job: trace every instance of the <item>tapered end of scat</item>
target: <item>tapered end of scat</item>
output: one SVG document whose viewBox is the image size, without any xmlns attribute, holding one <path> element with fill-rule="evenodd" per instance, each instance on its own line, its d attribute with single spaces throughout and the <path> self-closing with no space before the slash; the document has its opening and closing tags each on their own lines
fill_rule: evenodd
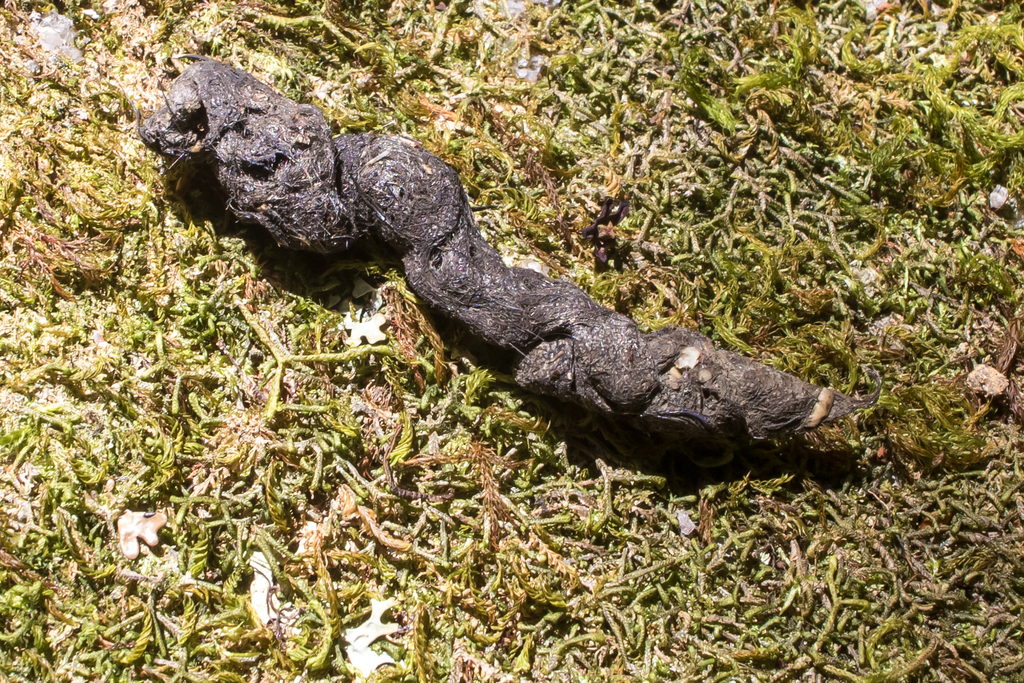
<svg viewBox="0 0 1024 683">
<path fill-rule="evenodd" d="M 830 423 L 855 412 L 873 407 L 879 401 L 882 385 L 881 378 L 878 372 L 868 367 L 867 372 L 871 377 L 875 385 L 874 394 L 862 398 L 848 396 L 834 392 L 829 389 L 823 389 L 814 408 L 800 431 L 807 431 L 820 425 Z"/>
<path fill-rule="evenodd" d="M 681 437 L 699 439 L 716 436 L 742 438 L 745 434 L 757 439 L 790 433 L 806 432 L 876 403 L 879 393 L 865 399 L 847 396 L 829 388 L 819 387 L 750 359 L 715 347 L 711 340 L 695 331 L 676 328 L 666 328 L 649 336 L 650 347 L 660 368 L 660 388 L 643 416 L 655 429 L 674 433 Z M 877 373 L 870 371 L 879 386 Z"/>
</svg>

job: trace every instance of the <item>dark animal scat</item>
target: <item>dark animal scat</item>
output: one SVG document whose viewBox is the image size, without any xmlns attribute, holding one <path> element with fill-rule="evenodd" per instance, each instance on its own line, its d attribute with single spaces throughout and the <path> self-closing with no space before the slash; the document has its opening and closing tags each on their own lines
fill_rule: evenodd
<svg viewBox="0 0 1024 683">
<path fill-rule="evenodd" d="M 238 218 L 264 226 L 282 247 L 328 253 L 344 250 L 353 239 L 374 239 L 387 244 L 402 260 L 410 287 L 431 306 L 465 326 L 478 339 L 514 353 L 513 375 L 524 388 L 632 422 L 643 429 L 685 439 L 762 437 L 810 429 L 873 404 L 877 397 L 862 401 L 809 383 L 714 346 L 709 338 L 689 329 L 669 328 L 645 335 L 631 319 L 600 306 L 571 282 L 550 279 L 530 270 L 507 267 L 477 229 L 469 201 L 455 170 L 408 138 L 345 134 L 334 139 L 320 109 L 287 100 L 246 73 L 208 58 L 189 66 L 173 84 L 164 107 L 143 123 L 139 132 L 148 146 L 163 155 L 212 166 Z"/>
</svg>

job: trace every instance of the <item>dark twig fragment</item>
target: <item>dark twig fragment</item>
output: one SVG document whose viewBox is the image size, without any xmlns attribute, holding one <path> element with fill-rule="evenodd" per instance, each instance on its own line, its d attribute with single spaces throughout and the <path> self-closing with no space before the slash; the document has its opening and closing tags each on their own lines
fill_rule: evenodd
<svg viewBox="0 0 1024 683">
<path fill-rule="evenodd" d="M 614 245 L 617 236 L 614 230 L 610 229 L 602 231 L 600 226 L 616 226 L 630 213 L 630 203 L 626 200 L 618 200 L 611 198 L 606 198 L 603 203 L 599 214 L 588 227 L 583 229 L 582 236 L 585 240 L 591 241 L 594 247 L 595 258 L 605 264 L 608 259 L 608 249 Z"/>
</svg>

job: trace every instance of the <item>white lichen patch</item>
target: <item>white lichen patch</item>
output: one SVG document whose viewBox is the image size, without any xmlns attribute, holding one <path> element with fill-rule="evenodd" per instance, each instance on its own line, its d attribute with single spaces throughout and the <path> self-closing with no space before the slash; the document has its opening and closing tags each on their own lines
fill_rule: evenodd
<svg viewBox="0 0 1024 683">
<path fill-rule="evenodd" d="M 264 626 L 271 623 L 279 611 L 279 605 L 276 591 L 272 591 L 274 584 L 272 573 L 269 563 L 262 552 L 254 552 L 248 563 L 255 573 L 250 586 L 250 605 L 260 624 Z"/>
<path fill-rule="evenodd" d="M 380 620 L 384 612 L 397 604 L 397 600 L 389 599 L 384 601 L 373 599 L 371 603 L 371 615 L 366 622 L 355 628 L 346 630 L 344 636 L 349 645 L 347 652 L 350 661 L 361 677 L 366 678 L 382 665 L 395 663 L 393 658 L 386 654 L 378 654 L 369 647 L 376 639 L 396 633 L 401 627 L 397 624 L 385 624 Z"/>
<path fill-rule="evenodd" d="M 383 325 L 387 323 L 387 319 L 382 313 L 378 312 L 372 316 L 369 320 L 362 322 L 356 322 L 346 317 L 345 327 L 349 332 L 350 336 L 347 342 L 349 346 L 358 346 L 362 344 L 364 339 L 367 344 L 379 344 L 385 342 L 387 339 L 386 333 L 381 329 Z"/>
</svg>

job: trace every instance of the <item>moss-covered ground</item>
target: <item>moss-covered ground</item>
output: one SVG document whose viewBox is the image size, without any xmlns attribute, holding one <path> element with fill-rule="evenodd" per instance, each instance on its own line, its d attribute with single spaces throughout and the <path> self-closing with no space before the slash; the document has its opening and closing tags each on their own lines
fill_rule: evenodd
<svg viewBox="0 0 1024 683">
<path fill-rule="evenodd" d="M 395 598 L 401 633 L 375 645 L 398 662 L 375 673 L 379 681 L 1008 681 L 1024 679 L 1024 478 L 1018 360 L 1024 256 L 1024 16 L 1017 3 L 967 0 L 805 3 L 782 0 L 566 0 L 554 8 L 517 0 L 218 2 L 69 0 L 55 8 L 75 21 L 83 62 L 53 57 L 34 38 L 31 15 L 52 7 L 12 0 L 0 10 L 0 677 L 12 681 L 243 681 L 352 680 L 343 633 L 368 618 L 371 598 Z M 689 444 L 665 444 L 524 393 L 406 290 L 398 264 L 367 245 L 335 260 L 281 252 L 263 234 L 234 222 L 202 174 L 146 151 L 135 134 L 132 104 L 151 112 L 188 52 L 213 56 L 248 70 L 293 98 L 321 106 L 337 131 L 411 135 L 459 170 L 487 237 L 512 261 L 533 258 L 651 330 L 669 324 L 697 327 L 728 347 L 825 386 L 865 392 L 864 366 L 880 370 L 885 387 L 877 407 L 806 437 L 709 454 Z M 578 237 L 606 197 L 627 198 L 633 207 L 606 265 Z M 117 520 L 124 510 L 166 512 L 160 545 L 129 561 L 118 548 Z M 284 622 L 263 626 L 250 603 L 253 552 L 269 560 Z M 384 345 L 347 345 L 344 318 L 380 306 L 389 321 Z M 990 365 L 1011 383 L 995 398 L 969 390 L 964 377 L 978 364 Z M 391 457 L 400 486 L 453 497 L 442 502 L 404 500 L 388 487 L 381 460 Z M 353 299 L 356 277 L 378 290 Z"/>
</svg>

